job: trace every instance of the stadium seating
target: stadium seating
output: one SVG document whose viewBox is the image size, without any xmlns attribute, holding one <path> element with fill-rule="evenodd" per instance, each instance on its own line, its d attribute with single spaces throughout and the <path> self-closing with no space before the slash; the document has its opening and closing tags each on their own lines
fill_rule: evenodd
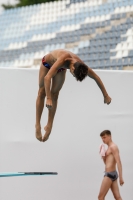
<svg viewBox="0 0 133 200">
<path fill-rule="evenodd" d="M 79 56 L 86 64 L 92 68 L 97 69 L 133 69 L 133 0 L 64 0 L 62 1 L 57 1 L 18 8 L 2 11 L 0 14 L 0 67 L 23 67 L 34 68 L 39 67 L 42 57 L 49 52 L 55 49 L 59 49 L 60 48 L 70 50 Z"/>
</svg>

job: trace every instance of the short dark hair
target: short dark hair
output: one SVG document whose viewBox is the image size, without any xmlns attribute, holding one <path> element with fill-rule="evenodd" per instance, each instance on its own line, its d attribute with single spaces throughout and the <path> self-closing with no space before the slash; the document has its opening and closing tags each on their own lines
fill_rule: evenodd
<svg viewBox="0 0 133 200">
<path fill-rule="evenodd" d="M 88 67 L 84 64 L 79 62 L 75 62 L 77 63 L 74 63 L 75 71 L 74 69 L 74 74 L 77 81 L 82 81 L 84 78 L 85 80 L 85 78 L 88 74 Z"/>
<path fill-rule="evenodd" d="M 111 137 L 111 131 L 109 130 L 105 130 L 101 132 L 100 135 L 101 137 L 106 135 L 110 135 Z"/>
</svg>

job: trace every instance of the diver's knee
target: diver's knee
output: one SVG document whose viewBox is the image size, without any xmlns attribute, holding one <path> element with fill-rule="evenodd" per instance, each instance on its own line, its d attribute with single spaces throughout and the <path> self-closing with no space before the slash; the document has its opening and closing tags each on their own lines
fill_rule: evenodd
<svg viewBox="0 0 133 200">
<path fill-rule="evenodd" d="M 114 195 L 114 198 L 117 200 L 122 200 L 120 195 Z"/>
<path fill-rule="evenodd" d="M 57 101 L 58 100 L 59 92 L 51 92 L 52 98 L 52 100 Z"/>
<path fill-rule="evenodd" d="M 44 88 L 40 88 L 38 92 L 38 97 L 41 97 L 39 98 L 44 99 L 46 95 L 45 90 Z"/>
<path fill-rule="evenodd" d="M 98 196 L 98 200 L 104 200 L 104 199 L 103 195 L 99 194 Z"/>
</svg>

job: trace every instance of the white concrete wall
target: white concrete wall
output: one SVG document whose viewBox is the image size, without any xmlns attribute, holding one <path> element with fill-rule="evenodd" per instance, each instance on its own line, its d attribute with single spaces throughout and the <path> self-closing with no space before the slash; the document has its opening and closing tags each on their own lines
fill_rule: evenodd
<svg viewBox="0 0 133 200">
<path fill-rule="evenodd" d="M 101 141 L 99 134 L 105 129 L 111 129 L 113 139 L 118 145 L 120 150 L 123 167 L 123 174 L 125 182 L 124 186 L 120 188 L 123 199 L 130 200 L 133 198 L 133 137 L 133 72 L 119 71 L 96 71 L 103 81 L 109 94 L 112 98 L 112 102 L 109 106 L 104 104 L 102 94 L 96 84 L 92 79 L 88 78 L 81 83 L 76 81 L 68 71 L 66 81 L 60 94 L 57 112 L 55 118 L 53 130 L 49 139 L 46 143 L 41 143 L 35 139 L 34 129 L 35 121 L 35 105 L 38 88 L 38 70 L 10 69 L 0 69 L 0 172 L 39 171 L 58 171 L 58 176 L 19 177 L 4 178 L 0 178 L 0 199 L 3 200 L 54 200 L 96 200 L 101 182 L 103 177 L 104 166 L 98 152 Z M 42 120 L 42 129 L 45 125 L 47 120 L 47 110 L 45 107 Z M 113 200 L 111 192 L 109 192 L 106 199 Z"/>
</svg>

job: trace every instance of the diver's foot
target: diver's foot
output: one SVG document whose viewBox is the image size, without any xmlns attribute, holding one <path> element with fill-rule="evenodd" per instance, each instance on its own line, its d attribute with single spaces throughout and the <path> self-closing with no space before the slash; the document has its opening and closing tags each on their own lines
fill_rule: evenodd
<svg viewBox="0 0 133 200">
<path fill-rule="evenodd" d="M 42 137 L 41 128 L 40 126 L 36 126 L 35 134 L 37 139 L 40 141 L 42 141 Z"/>
<path fill-rule="evenodd" d="M 42 139 L 43 142 L 47 141 L 51 132 L 52 126 L 48 126 L 48 125 L 44 127 L 45 133 Z"/>
</svg>

